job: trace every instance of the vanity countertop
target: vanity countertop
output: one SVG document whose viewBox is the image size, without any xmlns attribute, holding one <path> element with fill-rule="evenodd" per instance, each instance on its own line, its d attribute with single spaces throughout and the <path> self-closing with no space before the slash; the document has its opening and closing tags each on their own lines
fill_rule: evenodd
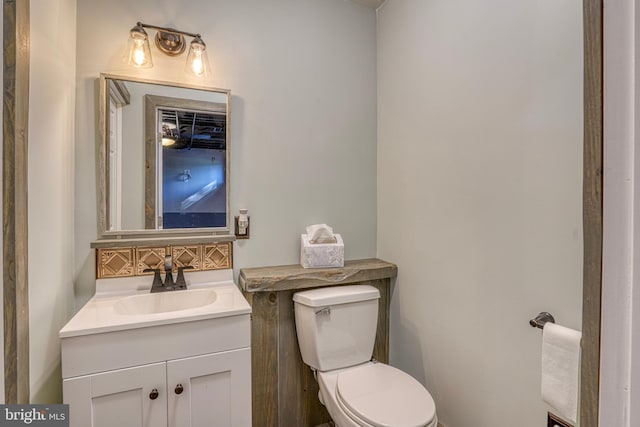
<svg viewBox="0 0 640 427">
<path fill-rule="evenodd" d="M 96 283 L 96 293 L 59 332 L 61 338 L 163 325 L 247 314 L 251 312 L 251 308 L 233 281 L 233 274 L 231 269 L 206 272 L 198 272 L 184 273 L 189 289 L 151 294 L 149 292 L 153 276 L 146 276 L 118 279 L 99 279 Z M 212 302 L 198 302 L 195 307 L 137 314 L 122 313 L 123 300 L 130 307 L 139 303 L 134 299 L 142 297 L 139 301 L 147 300 L 147 296 L 158 299 L 149 305 L 153 310 L 153 303 L 157 304 L 160 300 L 183 299 L 188 292 L 199 292 L 198 296 L 190 300 L 198 299 L 202 295 L 207 295 Z"/>
</svg>

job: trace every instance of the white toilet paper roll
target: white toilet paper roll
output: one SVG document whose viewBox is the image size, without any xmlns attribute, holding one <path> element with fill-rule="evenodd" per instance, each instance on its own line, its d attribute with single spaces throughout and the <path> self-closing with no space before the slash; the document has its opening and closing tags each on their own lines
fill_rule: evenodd
<svg viewBox="0 0 640 427">
<path fill-rule="evenodd" d="M 552 323 L 546 323 L 543 328 L 542 347 L 542 399 L 556 410 L 560 416 L 575 424 L 577 418 L 580 357 L 581 332 Z"/>
</svg>

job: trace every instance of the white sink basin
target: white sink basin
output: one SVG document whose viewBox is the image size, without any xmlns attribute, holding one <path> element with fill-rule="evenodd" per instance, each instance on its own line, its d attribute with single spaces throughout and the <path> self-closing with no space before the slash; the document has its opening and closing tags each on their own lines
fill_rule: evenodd
<svg viewBox="0 0 640 427">
<path fill-rule="evenodd" d="M 189 273 L 187 284 L 189 288 L 185 290 L 150 293 L 150 281 L 148 276 L 113 279 L 97 279 L 96 284 L 96 293 L 60 331 L 60 338 L 77 337 L 90 334 L 105 333 L 211 319 L 243 315 L 251 313 L 251 307 L 233 281 L 233 271 L 230 269 Z"/>
<path fill-rule="evenodd" d="M 197 289 L 193 290 L 167 291 L 166 292 L 152 293 L 124 297 L 114 304 L 114 310 L 117 314 L 126 315 L 142 315 L 166 313 L 199 308 L 215 303 L 217 299 L 217 294 L 215 289 Z"/>
</svg>

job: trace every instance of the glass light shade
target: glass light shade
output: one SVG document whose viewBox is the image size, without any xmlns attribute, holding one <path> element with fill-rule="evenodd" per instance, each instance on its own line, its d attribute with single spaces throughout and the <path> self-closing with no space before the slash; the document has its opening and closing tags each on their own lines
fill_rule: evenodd
<svg viewBox="0 0 640 427">
<path fill-rule="evenodd" d="M 128 64 L 141 68 L 149 68 L 153 66 L 151 55 L 149 42 L 147 34 L 142 27 L 136 25 L 130 32 L 128 47 L 128 55 L 127 60 Z"/>
<path fill-rule="evenodd" d="M 199 77 L 204 76 L 209 74 L 210 68 L 208 60 L 208 56 L 206 50 L 206 46 L 202 39 L 199 36 L 194 38 L 191 43 L 185 67 L 185 71 Z"/>
</svg>

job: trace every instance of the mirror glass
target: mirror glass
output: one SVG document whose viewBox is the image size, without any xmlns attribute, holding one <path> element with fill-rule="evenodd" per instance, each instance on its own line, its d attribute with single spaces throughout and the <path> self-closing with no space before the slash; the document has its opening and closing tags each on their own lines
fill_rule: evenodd
<svg viewBox="0 0 640 427">
<path fill-rule="evenodd" d="M 229 232 L 229 146 L 229 91 L 103 75 L 101 79 L 101 97 L 103 129 L 99 152 L 101 206 L 100 225 L 103 235 L 124 234 Z"/>
</svg>

